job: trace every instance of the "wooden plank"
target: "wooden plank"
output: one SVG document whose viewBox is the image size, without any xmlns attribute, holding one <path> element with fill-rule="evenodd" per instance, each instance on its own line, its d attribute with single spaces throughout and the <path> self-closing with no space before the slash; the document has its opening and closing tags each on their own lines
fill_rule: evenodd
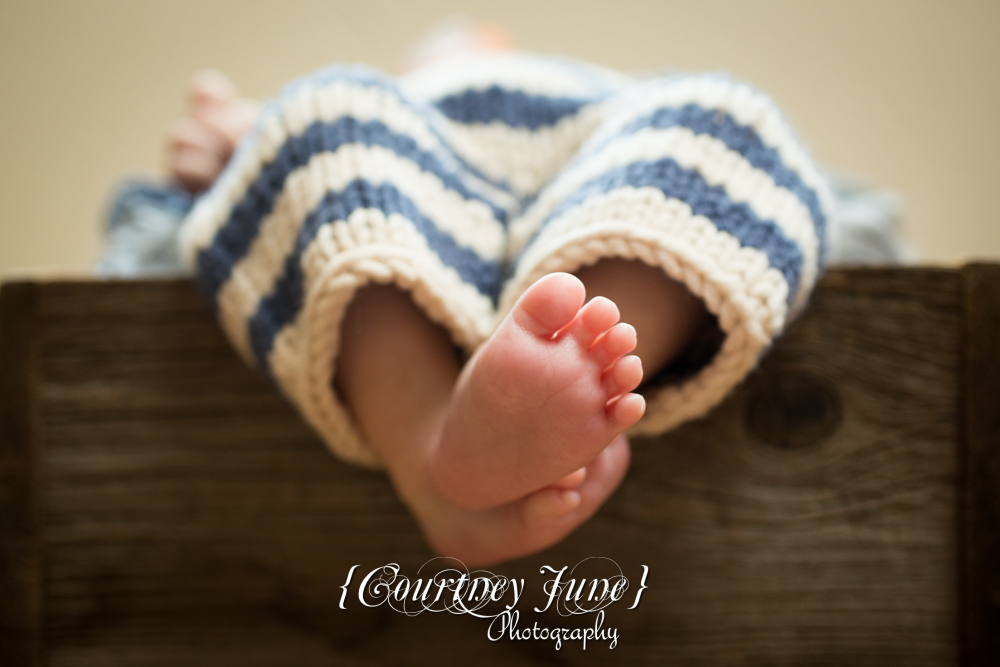
<svg viewBox="0 0 1000 667">
<path fill-rule="evenodd" d="M 955 534 L 957 461 L 955 448 L 957 276 L 947 271 L 860 270 L 831 272 L 821 283 L 805 316 L 794 324 L 750 380 L 710 416 L 661 439 L 658 452 L 641 452 L 629 481 L 615 499 L 630 509 L 631 522 L 664 532 L 672 547 L 659 550 L 659 588 L 649 591 L 649 603 L 661 609 L 657 652 L 666 661 L 694 664 L 871 664 L 956 664 Z M 816 404 L 831 393 L 837 398 L 803 411 L 773 386 L 809 387 Z M 760 419 L 761 404 L 777 397 L 771 408 L 783 419 Z M 760 423 L 783 424 L 780 435 L 753 425 Z"/>
<path fill-rule="evenodd" d="M 383 476 L 335 461 L 269 385 L 238 361 L 186 281 L 39 284 L 40 400 L 46 446 L 47 504 L 45 519 L 48 659 L 52 665 L 243 664 L 610 664 L 939 665 L 957 663 L 958 360 L 961 277 L 948 269 L 834 270 L 823 279 L 810 306 L 749 380 L 710 415 L 659 438 L 635 443 L 634 465 L 623 487 L 597 516 L 569 539 L 545 553 L 491 569 L 528 582 L 527 610 L 541 599 L 541 565 L 571 566 L 589 555 L 614 558 L 635 586 L 643 563 L 651 569 L 643 604 L 634 612 L 611 608 L 606 621 L 622 634 L 617 648 L 567 646 L 557 653 L 548 642 L 489 642 L 481 620 L 425 614 L 411 619 L 385 609 L 337 608 L 343 578 L 354 563 L 364 571 L 394 561 L 412 574 L 431 555 Z M 589 623 L 528 612 L 521 625 L 584 627 Z"/>
<path fill-rule="evenodd" d="M 41 665 L 42 573 L 40 490 L 41 448 L 37 438 L 38 419 L 35 392 L 38 357 L 35 332 L 35 286 L 27 283 L 9 283 L 0 287 L 0 664 L 14 666 Z"/>
<path fill-rule="evenodd" d="M 971 667 L 986 667 L 1000 664 L 1000 336 L 1000 266 L 979 264 L 966 267 L 963 271 L 964 316 L 963 359 L 963 450 L 964 482 L 962 534 L 963 562 L 963 663 Z"/>
</svg>

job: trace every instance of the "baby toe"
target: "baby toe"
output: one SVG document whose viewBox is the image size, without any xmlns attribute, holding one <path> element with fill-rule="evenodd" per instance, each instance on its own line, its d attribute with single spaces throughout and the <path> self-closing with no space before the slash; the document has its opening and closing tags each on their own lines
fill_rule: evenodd
<svg viewBox="0 0 1000 667">
<path fill-rule="evenodd" d="M 633 390 L 640 385 L 643 375 L 641 359 L 633 354 L 619 359 L 608 369 L 603 373 L 602 382 L 604 389 L 609 396 L 616 396 Z"/>
<path fill-rule="evenodd" d="M 220 104 L 230 102 L 236 98 L 237 91 L 231 80 L 218 70 L 204 69 L 196 72 L 191 79 L 189 91 L 190 100 L 193 106 Z"/>
<path fill-rule="evenodd" d="M 565 489 L 570 489 L 578 487 L 586 480 L 586 468 L 582 467 L 577 470 L 554 482 L 552 485 L 553 486 Z"/>
<path fill-rule="evenodd" d="M 567 515 L 579 508 L 582 499 L 579 491 L 572 489 L 563 489 L 549 486 L 532 494 L 525 498 L 523 510 L 525 521 L 533 522 L 549 520 Z"/>
<path fill-rule="evenodd" d="M 607 408 L 609 415 L 621 429 L 627 429 L 639 421 L 644 413 L 645 409 L 645 400 L 641 395 L 633 393 L 627 393 L 610 402 Z"/>
<path fill-rule="evenodd" d="M 571 328 L 572 335 L 584 349 L 589 349 L 599 336 L 617 323 L 620 316 L 617 306 L 610 300 L 604 297 L 595 297 L 580 310 L 577 318 Z"/>
<path fill-rule="evenodd" d="M 511 312 L 511 316 L 516 323 L 528 332 L 540 337 L 551 337 L 568 324 L 573 321 L 583 304 L 585 296 L 585 289 L 581 281 L 574 276 L 564 273 L 554 273 L 545 276 L 533 284 L 519 299 Z"/>
<path fill-rule="evenodd" d="M 633 326 L 626 323 L 618 323 L 605 332 L 590 348 L 589 353 L 594 360 L 604 369 L 611 365 L 614 361 L 623 355 L 634 350 L 637 342 L 636 332 Z"/>
</svg>

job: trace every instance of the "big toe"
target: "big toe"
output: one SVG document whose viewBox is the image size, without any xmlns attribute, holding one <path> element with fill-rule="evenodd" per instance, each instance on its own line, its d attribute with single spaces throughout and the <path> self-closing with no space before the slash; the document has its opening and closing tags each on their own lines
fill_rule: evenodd
<svg viewBox="0 0 1000 667">
<path fill-rule="evenodd" d="M 576 316 L 584 302 L 586 293 L 582 282 L 575 276 L 565 273 L 553 273 L 542 278 L 533 284 L 520 298 L 512 310 L 512 316 L 517 324 L 537 336 L 549 337 L 570 323 Z"/>
<path fill-rule="evenodd" d="M 191 79 L 189 93 L 192 104 L 196 108 L 207 105 L 220 105 L 234 101 L 237 94 L 236 87 L 228 77 L 219 71 L 210 69 L 203 69 L 196 72 Z"/>
</svg>

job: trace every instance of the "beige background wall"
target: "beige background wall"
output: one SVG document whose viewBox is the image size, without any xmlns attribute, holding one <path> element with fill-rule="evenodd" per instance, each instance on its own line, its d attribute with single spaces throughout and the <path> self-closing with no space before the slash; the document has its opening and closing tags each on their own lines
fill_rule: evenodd
<svg viewBox="0 0 1000 667">
<path fill-rule="evenodd" d="M 99 215 L 111 184 L 124 173 L 159 169 L 165 128 L 180 111 L 186 81 L 192 70 L 209 65 L 229 73 L 247 94 L 267 97 L 288 79 L 334 60 L 361 61 L 395 71 L 407 46 L 436 21 L 457 13 L 507 24 L 525 48 L 589 59 L 626 70 L 677 68 L 688 70 L 723 69 L 760 87 L 778 100 L 822 164 L 863 174 L 875 184 L 899 191 L 906 201 L 905 229 L 925 260 L 953 261 L 974 256 L 1000 258 L 1000 217 L 994 204 L 1000 187 L 1000 3 L 842 1 L 678 2 L 505 0 L 501 2 L 314 0 L 271 2 L 193 0 L 53 2 L 0 1 L 0 272 L 23 267 L 86 269 L 97 257 L 101 243 Z"/>
</svg>

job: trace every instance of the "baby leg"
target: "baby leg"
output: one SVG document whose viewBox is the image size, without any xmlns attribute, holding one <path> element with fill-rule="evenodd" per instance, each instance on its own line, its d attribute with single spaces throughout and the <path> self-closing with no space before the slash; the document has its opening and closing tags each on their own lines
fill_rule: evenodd
<svg viewBox="0 0 1000 667">
<path fill-rule="evenodd" d="M 502 310 L 541 275 L 553 271 L 575 271 L 598 291 L 619 299 L 624 313 L 627 294 L 645 299 L 653 282 L 638 290 L 623 287 L 620 275 L 594 276 L 610 263 L 628 261 L 683 286 L 689 302 L 697 299 L 694 321 L 680 326 L 681 333 L 694 326 L 694 344 L 661 377 L 644 391 L 648 409 L 631 433 L 657 434 L 708 411 L 749 371 L 789 320 L 801 311 L 821 269 L 830 197 L 823 178 L 778 109 L 765 96 L 745 85 L 717 76 L 690 76 L 646 81 L 626 91 L 610 105 L 611 114 L 574 160 L 511 226 L 509 251 L 518 263 L 501 299 Z M 674 342 L 660 341 L 666 347 L 659 351 L 640 350 L 645 362 L 666 358 L 678 350 Z M 655 317 L 655 309 L 641 309 L 628 317 Z"/>
<path fill-rule="evenodd" d="M 638 421 L 644 410 L 644 398 L 632 392 L 642 380 L 644 367 L 654 374 L 679 354 L 708 316 L 702 304 L 686 288 L 641 262 L 609 259 L 579 271 L 579 278 L 566 274 L 552 274 L 538 281 L 522 296 L 494 334 L 468 364 L 460 377 L 438 447 L 433 452 L 432 470 L 438 489 L 452 502 L 465 507 L 487 507 L 536 490 L 592 460 L 614 437 Z M 620 312 L 628 314 L 628 324 L 618 322 Z M 583 306 L 585 293 L 594 297 Z M 635 348 L 637 355 L 623 356 Z"/>
<path fill-rule="evenodd" d="M 500 311 L 510 313 L 465 371 L 435 459 L 435 482 L 455 502 L 472 508 L 527 491 L 587 460 L 618 430 L 635 425 L 634 432 L 661 432 L 709 410 L 748 372 L 791 315 L 800 310 L 818 274 L 827 206 L 822 179 L 777 109 L 758 92 L 719 77 L 689 77 L 639 82 L 605 104 L 606 118 L 573 159 L 510 225 L 508 255 L 515 266 L 500 299 Z M 674 381 L 645 388 L 649 405 L 642 423 L 636 423 L 642 411 L 629 411 L 643 399 L 629 392 L 638 384 L 632 357 L 616 358 L 631 346 L 602 349 L 600 345 L 625 339 L 623 324 L 599 333 L 616 322 L 621 311 L 632 326 L 641 324 L 639 356 L 652 374 L 670 363 L 702 330 L 713 333 L 669 372 Z M 620 308 L 584 306 L 581 285 L 548 276 L 554 272 L 577 273 L 590 293 L 608 294 Z M 541 308 L 531 308 L 542 283 L 548 293 Z M 548 327 L 531 327 L 525 312 L 541 317 Z M 622 411 L 612 414 L 599 409 L 605 400 Z"/>
<path fill-rule="evenodd" d="M 348 461 L 385 466 L 401 498 L 411 508 L 430 544 L 440 552 L 479 565 L 533 552 L 561 539 L 594 512 L 620 482 L 628 463 L 628 444 L 613 432 L 578 465 L 481 509 L 457 508 L 440 495 L 430 476 L 431 451 L 438 441 L 460 366 L 453 344 L 471 353 L 492 331 L 505 235 L 503 225 L 511 195 L 467 169 L 436 131 L 434 112 L 411 100 L 381 74 L 362 68 L 331 68 L 292 85 L 267 109 L 221 177 L 186 221 L 183 239 L 201 286 L 237 349 L 267 372 L 332 448 Z"/>
<path fill-rule="evenodd" d="M 377 452 L 401 498 L 414 513 L 429 543 L 440 553 L 462 559 L 468 565 L 485 564 L 533 552 L 557 542 L 593 514 L 622 480 L 630 458 L 627 442 L 620 438 L 589 462 L 585 469 L 525 497 L 487 509 L 468 509 L 455 506 L 442 497 L 430 479 L 429 459 L 448 413 L 453 388 L 461 370 L 460 360 L 446 332 L 426 318 L 406 293 L 392 286 L 362 287 L 352 302 L 342 324 L 342 345 L 335 385 L 356 419 L 368 443 Z"/>
<path fill-rule="evenodd" d="M 667 276 L 663 271 L 636 260 L 617 258 L 606 258 L 591 266 L 583 267 L 574 273 L 585 285 L 589 297 L 601 296 L 613 301 L 618 307 L 622 320 L 631 324 L 637 331 L 637 344 L 633 353 L 640 358 L 647 379 L 654 377 L 681 353 L 701 329 L 711 322 L 703 302 L 692 294 L 688 288 Z"/>
</svg>

